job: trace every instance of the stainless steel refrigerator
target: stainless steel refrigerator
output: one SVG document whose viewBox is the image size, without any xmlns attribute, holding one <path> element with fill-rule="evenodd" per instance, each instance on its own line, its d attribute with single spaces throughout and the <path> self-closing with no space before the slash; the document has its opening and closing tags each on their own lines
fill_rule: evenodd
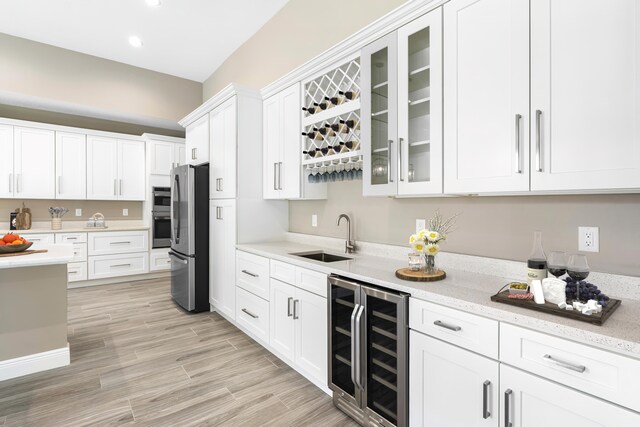
<svg viewBox="0 0 640 427">
<path fill-rule="evenodd" d="M 171 260 L 171 293 L 174 300 L 188 311 L 204 311 L 209 310 L 209 206 L 209 165 L 182 165 L 171 170 L 171 249 L 169 253 Z"/>
<path fill-rule="evenodd" d="M 328 382 L 333 394 L 334 405 L 364 426 L 408 426 L 408 295 L 380 288 L 354 280 L 332 275 L 328 279 L 329 299 L 328 345 L 329 357 Z"/>
</svg>

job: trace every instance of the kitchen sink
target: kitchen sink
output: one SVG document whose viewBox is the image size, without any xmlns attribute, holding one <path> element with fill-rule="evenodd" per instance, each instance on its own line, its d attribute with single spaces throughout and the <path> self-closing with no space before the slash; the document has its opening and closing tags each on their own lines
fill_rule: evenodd
<svg viewBox="0 0 640 427">
<path fill-rule="evenodd" d="M 340 261 L 351 260 L 352 258 L 335 255 L 321 251 L 315 252 L 293 253 L 289 254 L 305 258 L 323 262 L 327 263 Z"/>
</svg>

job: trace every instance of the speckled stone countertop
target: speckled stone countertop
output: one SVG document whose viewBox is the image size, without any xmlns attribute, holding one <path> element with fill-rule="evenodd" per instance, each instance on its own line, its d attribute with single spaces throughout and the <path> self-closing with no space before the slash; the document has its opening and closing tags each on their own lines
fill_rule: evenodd
<svg viewBox="0 0 640 427">
<path fill-rule="evenodd" d="M 446 268 L 447 278 L 438 282 L 424 283 L 404 281 L 395 277 L 395 271 L 406 266 L 406 261 L 397 258 L 373 256 L 364 254 L 350 254 L 351 260 L 328 263 L 324 263 L 292 255 L 292 253 L 322 250 L 337 254 L 341 252 L 314 245 L 308 245 L 287 241 L 236 245 L 239 250 L 274 259 L 328 274 L 336 274 L 387 288 L 409 293 L 413 297 L 501 321 L 583 343 L 635 358 L 640 359 L 640 300 L 624 299 L 622 304 L 603 326 L 592 325 L 588 323 L 490 301 L 490 298 L 505 284 L 519 278 L 488 275 Z"/>
</svg>

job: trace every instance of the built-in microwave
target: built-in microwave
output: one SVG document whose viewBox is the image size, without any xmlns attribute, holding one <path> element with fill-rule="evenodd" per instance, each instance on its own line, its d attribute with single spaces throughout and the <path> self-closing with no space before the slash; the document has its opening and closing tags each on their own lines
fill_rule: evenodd
<svg viewBox="0 0 640 427">
<path fill-rule="evenodd" d="M 153 205 L 152 216 L 152 248 L 166 248 L 170 247 L 171 226 L 170 211 L 170 200 L 171 196 L 169 187 L 152 187 L 152 194 Z"/>
</svg>

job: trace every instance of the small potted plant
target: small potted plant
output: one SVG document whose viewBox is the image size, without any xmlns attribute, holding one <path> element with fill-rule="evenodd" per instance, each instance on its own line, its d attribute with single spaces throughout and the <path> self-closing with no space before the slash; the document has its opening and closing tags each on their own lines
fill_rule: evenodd
<svg viewBox="0 0 640 427">
<path fill-rule="evenodd" d="M 428 228 L 421 230 L 416 234 L 410 235 L 409 242 L 414 251 L 419 254 L 423 254 L 425 260 L 424 265 L 425 273 L 432 274 L 437 271 L 435 258 L 440 250 L 440 242 L 446 240 L 449 233 L 453 231 L 456 219 L 459 213 L 445 220 L 438 209 L 435 214 L 428 222 Z"/>
</svg>

